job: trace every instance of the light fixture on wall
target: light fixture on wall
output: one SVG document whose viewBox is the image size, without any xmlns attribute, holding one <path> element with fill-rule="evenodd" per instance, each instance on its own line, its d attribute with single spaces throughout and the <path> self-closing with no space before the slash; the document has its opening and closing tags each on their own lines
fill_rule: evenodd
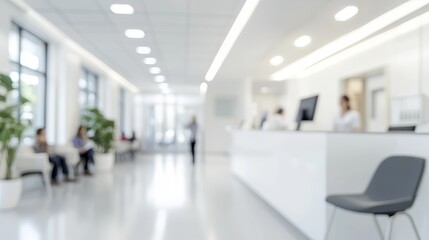
<svg viewBox="0 0 429 240">
<path fill-rule="evenodd" d="M 429 4 L 429 0 L 410 0 L 385 13 L 366 24 L 342 36 L 300 59 L 288 65 L 276 72 L 272 74 L 270 78 L 273 80 L 279 81 L 295 77 L 298 73 L 327 58 L 359 42 L 373 34 L 381 30 L 414 12 L 428 5 Z"/>
<path fill-rule="evenodd" d="M 157 74 L 161 73 L 161 69 L 158 67 L 151 67 L 149 70 L 150 73 L 153 74 Z"/>
<path fill-rule="evenodd" d="M 335 15 L 335 19 L 336 21 L 340 21 L 342 22 L 346 21 L 350 19 L 354 16 L 359 12 L 359 9 L 355 6 L 348 6 L 346 7 L 340 11 Z"/>
<path fill-rule="evenodd" d="M 305 47 L 311 43 L 312 42 L 312 38 L 310 36 L 306 35 L 302 36 L 295 40 L 294 43 L 295 46 L 300 48 Z"/>
<path fill-rule="evenodd" d="M 149 58 L 146 58 L 142 61 L 146 64 L 149 65 L 153 65 L 157 63 L 157 59 L 152 57 L 147 57 Z"/>
<path fill-rule="evenodd" d="M 277 66 L 281 64 L 282 62 L 283 64 L 284 58 L 281 56 L 276 56 L 270 59 L 270 64 L 274 66 Z"/>
<path fill-rule="evenodd" d="M 113 13 L 118 14 L 132 14 L 134 13 L 134 9 L 131 5 L 127 4 L 112 4 L 110 8 Z"/>
<path fill-rule="evenodd" d="M 158 83 L 160 83 L 165 82 L 166 78 L 164 75 L 158 75 L 154 77 L 154 81 Z"/>
<path fill-rule="evenodd" d="M 145 55 L 146 54 L 150 54 L 151 52 L 151 48 L 146 46 L 141 46 L 136 48 L 136 52 L 139 54 Z"/>
<path fill-rule="evenodd" d="M 243 6 L 235 21 L 222 44 L 206 75 L 205 77 L 206 81 L 212 81 L 216 75 L 226 58 L 239 36 L 256 8 L 260 1 L 261 0 L 247 0 Z"/>
<path fill-rule="evenodd" d="M 140 38 L 144 38 L 145 34 L 143 30 L 137 29 L 127 29 L 125 32 L 125 36 L 128 36 L 126 37 L 136 39 Z"/>
</svg>

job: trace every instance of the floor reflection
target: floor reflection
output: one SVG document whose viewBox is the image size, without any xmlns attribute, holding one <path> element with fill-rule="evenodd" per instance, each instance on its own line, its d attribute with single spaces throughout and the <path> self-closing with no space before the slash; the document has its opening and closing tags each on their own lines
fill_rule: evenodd
<svg viewBox="0 0 429 240">
<path fill-rule="evenodd" d="M 257 197 L 233 177 L 229 170 L 229 161 L 225 156 L 217 157 L 206 157 L 206 161 L 193 167 L 187 154 L 158 154 L 156 155 L 139 155 L 136 161 L 126 161 L 118 163 L 112 173 L 98 174 L 90 178 L 82 177 L 77 184 L 65 184 L 55 188 L 51 199 L 47 198 L 39 179 L 29 179 L 32 183 L 32 189 L 24 192 L 21 203 L 15 211 L 0 212 L 0 239 L 17 240 L 132 240 L 140 239 L 157 240 L 285 240 L 304 239 Z"/>
</svg>

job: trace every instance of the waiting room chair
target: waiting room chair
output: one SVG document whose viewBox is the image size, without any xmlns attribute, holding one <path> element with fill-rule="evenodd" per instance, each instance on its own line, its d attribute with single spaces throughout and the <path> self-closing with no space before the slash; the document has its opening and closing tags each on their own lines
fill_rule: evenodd
<svg viewBox="0 0 429 240">
<path fill-rule="evenodd" d="M 131 143 L 128 141 L 116 141 L 115 144 L 115 149 L 116 159 L 119 160 L 126 160 L 129 158 L 131 149 Z"/>
<path fill-rule="evenodd" d="M 78 166 L 81 160 L 79 152 L 79 150 L 74 147 L 70 145 L 59 145 L 55 147 L 55 152 L 60 155 L 64 156 L 66 158 L 67 166 L 68 164 L 70 170 L 73 170 L 73 177 L 76 177 L 78 174 L 77 169 L 78 171 Z"/>
<path fill-rule="evenodd" d="M 51 195 L 52 191 L 50 179 L 51 179 L 51 174 L 52 167 L 49 161 L 48 155 L 45 153 L 34 153 L 34 152 L 31 146 L 20 146 L 17 152 L 16 160 L 15 165 L 17 170 L 21 176 L 24 176 L 32 174 L 42 174 L 44 184 L 48 195 Z"/>
<path fill-rule="evenodd" d="M 364 193 L 352 195 L 332 195 L 327 197 L 326 201 L 334 206 L 333 212 L 328 224 L 325 239 L 328 239 L 335 215 L 336 209 L 339 208 L 355 212 L 373 214 L 377 229 L 381 239 L 391 240 L 392 227 L 396 217 L 400 214 L 405 215 L 410 220 L 417 239 L 421 239 L 414 221 L 410 215 L 404 211 L 411 208 L 415 200 L 417 192 L 424 170 L 425 164 L 425 160 L 420 158 L 405 156 L 393 156 L 384 160 L 378 167 L 368 187 Z M 389 218 L 389 223 L 384 236 L 376 218 L 377 215 L 387 215 Z"/>
</svg>

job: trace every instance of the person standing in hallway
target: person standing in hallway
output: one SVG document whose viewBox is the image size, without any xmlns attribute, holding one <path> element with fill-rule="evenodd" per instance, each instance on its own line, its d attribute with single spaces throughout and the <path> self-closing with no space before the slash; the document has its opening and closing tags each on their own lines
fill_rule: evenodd
<svg viewBox="0 0 429 240">
<path fill-rule="evenodd" d="M 268 117 L 263 124 L 262 129 L 265 130 L 286 130 L 287 128 L 285 122 L 284 113 L 284 109 L 280 107 L 280 108 L 277 109 L 274 114 Z"/>
<path fill-rule="evenodd" d="M 198 125 L 196 116 L 193 116 L 190 124 L 188 124 L 187 128 L 189 129 L 190 133 L 190 146 L 192 158 L 192 164 L 195 165 L 196 159 L 196 152 L 195 154 L 196 149 L 197 135 L 198 129 Z"/>
<path fill-rule="evenodd" d="M 73 140 L 73 143 L 74 147 L 78 149 L 80 154 L 80 157 L 84 159 L 84 167 L 85 175 L 90 176 L 92 175 L 91 171 L 89 170 L 89 166 L 90 164 L 94 164 L 94 154 L 93 145 L 88 139 L 87 133 L 87 129 L 85 127 L 81 126 L 78 129 L 77 134 Z"/>
<path fill-rule="evenodd" d="M 61 168 L 64 175 L 64 181 L 67 182 L 73 182 L 76 180 L 69 177 L 69 172 L 65 157 L 57 154 L 52 153 L 46 139 L 45 129 L 43 128 L 38 128 L 36 134 L 36 139 L 35 143 L 33 147 L 35 153 L 47 153 L 49 158 L 49 162 L 51 163 L 53 167 L 51 175 L 51 182 L 54 186 L 59 184 L 58 177 L 57 179 L 59 168 Z"/>
<path fill-rule="evenodd" d="M 343 95 L 340 100 L 341 111 L 336 117 L 334 121 L 334 131 L 339 132 L 356 132 L 361 130 L 361 117 L 359 113 L 359 112 L 352 110 L 351 107 L 350 103 L 350 99 L 347 95 Z"/>
</svg>

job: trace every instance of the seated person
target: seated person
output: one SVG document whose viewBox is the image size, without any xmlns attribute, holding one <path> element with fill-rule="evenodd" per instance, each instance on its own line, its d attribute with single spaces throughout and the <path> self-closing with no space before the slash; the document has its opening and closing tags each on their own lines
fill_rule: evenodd
<svg viewBox="0 0 429 240">
<path fill-rule="evenodd" d="M 263 130 L 287 130 L 284 117 L 284 112 L 283 108 L 278 108 L 273 115 L 269 116 L 263 124 L 262 127 Z"/>
<path fill-rule="evenodd" d="M 48 154 L 50 163 L 53 165 L 52 175 L 51 176 L 52 180 L 51 181 L 53 185 L 58 185 L 59 183 L 58 179 L 57 178 L 58 172 L 58 168 L 62 168 L 62 169 L 64 176 L 64 180 L 67 182 L 74 182 L 75 180 L 70 178 L 69 176 L 69 172 L 65 157 L 52 153 L 46 139 L 45 130 L 44 128 L 41 128 L 37 130 L 36 135 L 36 140 L 34 145 L 33 148 L 36 153 L 46 153 Z"/>
<path fill-rule="evenodd" d="M 84 165 L 85 175 L 89 176 L 93 175 L 89 169 L 89 164 L 94 164 L 94 154 L 93 145 L 88 139 L 87 133 L 87 129 L 85 127 L 81 126 L 78 129 L 78 130 L 77 134 L 73 140 L 73 143 L 74 147 L 78 149 L 81 157 L 82 158 L 84 159 Z"/>
<path fill-rule="evenodd" d="M 127 141 L 128 140 L 124 132 L 122 132 L 121 135 L 120 139 L 122 140 L 120 141 Z"/>
<path fill-rule="evenodd" d="M 134 130 L 132 133 L 132 134 L 131 138 L 128 138 L 128 142 L 129 141 L 132 143 L 137 140 L 136 135 Z"/>
</svg>

